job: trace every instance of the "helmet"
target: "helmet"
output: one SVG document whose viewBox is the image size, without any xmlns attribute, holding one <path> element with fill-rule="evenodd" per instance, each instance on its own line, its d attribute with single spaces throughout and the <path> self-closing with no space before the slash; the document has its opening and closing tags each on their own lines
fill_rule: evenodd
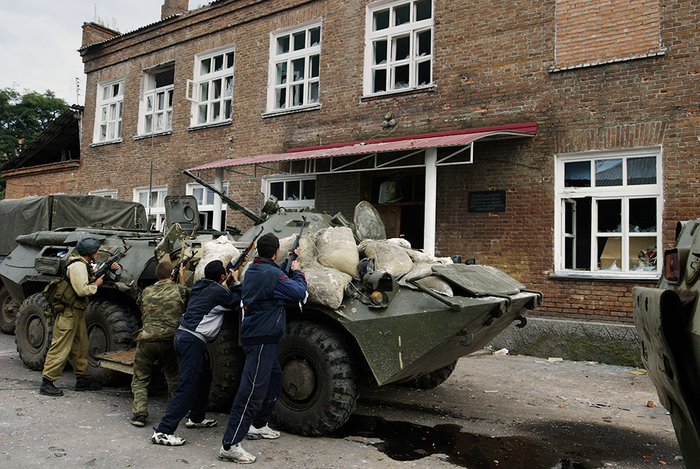
<svg viewBox="0 0 700 469">
<path fill-rule="evenodd" d="M 84 256 L 93 254 L 98 251 L 101 244 L 97 238 L 93 236 L 82 236 L 78 241 L 76 246 L 78 251 L 79 255 Z"/>
</svg>

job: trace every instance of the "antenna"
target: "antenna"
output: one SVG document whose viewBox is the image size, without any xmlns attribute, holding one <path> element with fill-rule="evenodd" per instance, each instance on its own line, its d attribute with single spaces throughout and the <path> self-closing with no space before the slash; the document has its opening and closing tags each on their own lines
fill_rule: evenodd
<svg viewBox="0 0 700 469">
<path fill-rule="evenodd" d="M 80 81 L 79 77 L 76 77 L 76 104 L 80 105 Z"/>
</svg>

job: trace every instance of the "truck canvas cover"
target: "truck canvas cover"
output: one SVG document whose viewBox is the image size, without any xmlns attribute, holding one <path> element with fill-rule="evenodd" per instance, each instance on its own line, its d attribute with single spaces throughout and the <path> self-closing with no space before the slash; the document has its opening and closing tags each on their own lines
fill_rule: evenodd
<svg viewBox="0 0 700 469">
<path fill-rule="evenodd" d="M 104 228 L 119 228 L 133 230 L 142 230 L 147 228 L 147 219 L 144 207 L 138 203 L 87 195 L 52 195 L 48 196 L 32 196 L 19 199 L 8 199 L 0 201 L 0 218 L 4 226 L 0 230 L 0 255 L 8 255 L 17 245 L 15 240 L 18 235 L 64 228 L 91 227 Z"/>
</svg>

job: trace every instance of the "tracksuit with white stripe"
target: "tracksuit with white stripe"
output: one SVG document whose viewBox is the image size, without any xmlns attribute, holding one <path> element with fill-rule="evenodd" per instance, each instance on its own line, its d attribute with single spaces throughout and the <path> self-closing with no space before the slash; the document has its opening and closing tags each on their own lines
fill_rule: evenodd
<svg viewBox="0 0 700 469">
<path fill-rule="evenodd" d="M 270 259 L 257 257 L 246 271 L 241 291 L 241 295 L 244 308 L 241 337 L 246 359 L 239 389 L 232 407 L 228 424 L 222 442 L 225 450 L 241 441 L 246 437 L 251 424 L 258 428 L 266 426 L 282 388 L 283 376 L 277 354 L 278 343 L 284 333 L 286 325 L 285 300 L 304 301 L 307 297 L 307 287 L 305 275 L 300 271 L 293 271 L 291 280 L 284 272 L 286 261 L 280 268 Z"/>
</svg>

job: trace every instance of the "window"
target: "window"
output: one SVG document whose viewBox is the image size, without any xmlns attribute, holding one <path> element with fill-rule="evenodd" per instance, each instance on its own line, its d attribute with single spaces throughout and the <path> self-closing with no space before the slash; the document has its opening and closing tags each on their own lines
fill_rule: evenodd
<svg viewBox="0 0 700 469">
<path fill-rule="evenodd" d="M 106 190 L 102 190 L 90 191 L 88 194 L 90 195 L 99 196 L 107 198 L 117 199 L 117 190 L 113 190 L 105 189 Z"/>
<path fill-rule="evenodd" d="M 148 187 L 136 188 L 134 190 L 134 201 L 142 204 L 145 208 L 151 225 L 151 229 L 155 231 L 162 231 L 164 226 L 165 218 L 165 206 L 164 201 L 167 194 L 167 186 L 159 186 L 150 188 L 150 193 Z"/>
<path fill-rule="evenodd" d="M 278 198 L 279 206 L 288 210 L 302 210 L 309 207 L 314 207 L 315 201 L 315 178 L 307 176 L 304 177 L 269 178 L 263 182 L 263 190 L 267 197 L 272 196 Z"/>
<path fill-rule="evenodd" d="M 215 229 L 221 231 L 225 231 L 226 223 L 226 213 L 227 205 L 222 201 L 221 216 L 221 226 L 217 228 L 213 228 L 213 221 L 215 193 L 209 189 L 197 184 L 188 184 L 186 188 L 187 195 L 192 195 L 197 199 L 201 230 L 210 230 Z M 228 183 L 223 183 L 223 193 L 228 194 Z"/>
<path fill-rule="evenodd" d="M 433 16 L 431 0 L 413 0 L 398 2 L 376 2 L 368 7 L 367 22 L 367 35 L 365 55 L 365 95 L 417 88 L 432 85 Z"/>
<path fill-rule="evenodd" d="M 93 141 L 97 143 L 119 141 L 121 140 L 122 123 L 124 84 L 124 79 L 118 79 L 98 85 L 98 90 L 96 112 L 96 120 L 95 131 Z"/>
<path fill-rule="evenodd" d="M 607 274 L 656 274 L 660 272 L 656 252 L 661 243 L 662 207 L 661 153 L 658 148 L 615 152 L 600 152 L 558 156 L 556 169 L 557 201 L 557 220 L 556 271 L 586 271 Z"/>
<path fill-rule="evenodd" d="M 168 131 L 172 128 L 173 91 L 174 75 L 174 66 L 169 66 L 151 70 L 144 73 L 144 88 L 143 99 L 140 105 L 141 111 L 139 117 L 139 135 L 145 135 Z"/>
<path fill-rule="evenodd" d="M 278 31 L 271 35 L 269 91 L 268 96 L 268 111 L 276 111 L 314 105 L 319 103 L 320 69 L 321 25 L 319 20 L 300 27 Z"/>
<path fill-rule="evenodd" d="M 230 48 L 201 54 L 196 56 L 195 61 L 194 80 L 188 80 L 187 97 L 192 103 L 192 126 L 198 126 L 231 121 L 232 117 L 233 84 L 234 74 L 234 49 Z"/>
</svg>

